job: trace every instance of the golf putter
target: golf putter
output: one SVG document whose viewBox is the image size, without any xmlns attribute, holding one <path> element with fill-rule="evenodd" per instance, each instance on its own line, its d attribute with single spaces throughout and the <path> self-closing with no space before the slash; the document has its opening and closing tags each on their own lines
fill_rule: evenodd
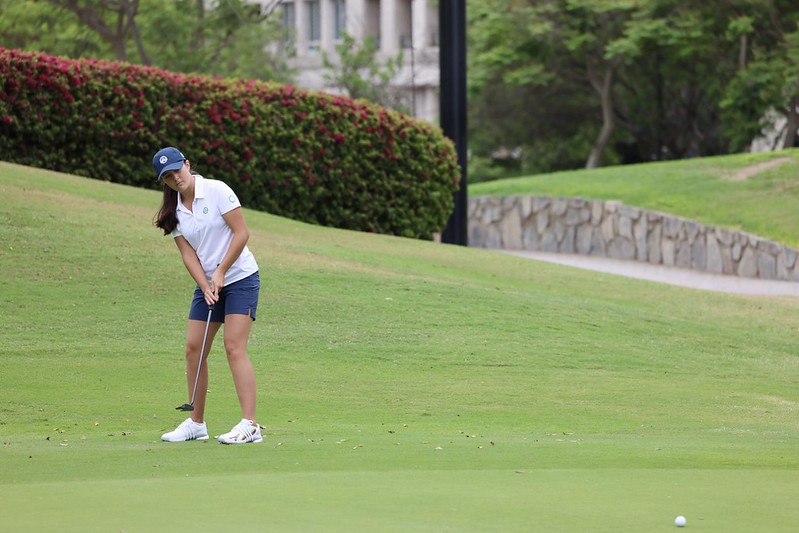
<svg viewBox="0 0 799 533">
<path fill-rule="evenodd" d="M 196 394 L 196 391 L 203 362 L 203 358 L 205 353 L 205 349 L 212 312 L 214 307 L 210 305 L 209 309 L 202 344 L 200 356 L 196 375 L 192 392 L 192 395 L 190 403 L 185 403 L 177 407 L 176 410 L 183 411 L 193 411 Z"/>
</svg>

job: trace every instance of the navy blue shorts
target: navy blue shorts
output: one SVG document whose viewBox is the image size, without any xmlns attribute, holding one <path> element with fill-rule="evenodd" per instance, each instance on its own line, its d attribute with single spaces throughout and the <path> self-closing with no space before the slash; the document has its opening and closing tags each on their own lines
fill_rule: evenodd
<svg viewBox="0 0 799 533">
<path fill-rule="evenodd" d="M 259 297 L 260 283 L 259 273 L 257 272 L 248 277 L 223 287 L 219 294 L 219 299 L 214 306 L 211 316 L 211 321 L 215 322 L 224 323 L 225 315 L 232 314 L 239 314 L 248 315 L 255 322 Z M 189 319 L 205 321 L 208 319 L 208 306 L 199 285 L 195 290 L 189 314 Z"/>
</svg>

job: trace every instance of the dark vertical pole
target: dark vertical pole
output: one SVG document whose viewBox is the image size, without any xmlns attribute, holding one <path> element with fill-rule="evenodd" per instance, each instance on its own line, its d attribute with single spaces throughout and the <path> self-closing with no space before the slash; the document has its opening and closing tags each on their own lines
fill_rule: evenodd
<svg viewBox="0 0 799 533">
<path fill-rule="evenodd" d="M 468 246 L 467 218 L 468 214 L 467 179 L 466 81 L 466 0 L 439 0 L 440 64 L 440 123 L 444 134 L 454 142 L 459 166 L 461 171 L 460 188 L 454 195 L 454 210 L 442 234 L 442 242 Z"/>
</svg>

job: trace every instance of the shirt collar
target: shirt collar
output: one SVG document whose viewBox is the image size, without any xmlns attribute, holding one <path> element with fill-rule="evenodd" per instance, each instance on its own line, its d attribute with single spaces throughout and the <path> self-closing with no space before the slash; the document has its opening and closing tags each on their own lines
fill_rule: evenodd
<svg viewBox="0 0 799 533">
<path fill-rule="evenodd" d="M 205 186 L 204 179 L 201 175 L 197 174 L 195 176 L 195 199 L 205 198 Z"/>
</svg>

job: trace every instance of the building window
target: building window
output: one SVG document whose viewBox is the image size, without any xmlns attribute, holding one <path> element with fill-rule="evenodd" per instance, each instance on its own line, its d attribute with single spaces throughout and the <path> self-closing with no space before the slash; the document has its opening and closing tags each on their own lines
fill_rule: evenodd
<svg viewBox="0 0 799 533">
<path fill-rule="evenodd" d="M 319 0 L 306 0 L 306 7 L 308 19 L 308 32 L 309 50 L 318 50 L 320 45 L 321 37 L 321 21 L 320 4 Z"/>
<path fill-rule="evenodd" d="M 334 14 L 335 18 L 334 33 L 334 39 L 339 40 L 341 39 L 346 31 L 346 4 L 345 0 L 334 0 Z"/>
</svg>

